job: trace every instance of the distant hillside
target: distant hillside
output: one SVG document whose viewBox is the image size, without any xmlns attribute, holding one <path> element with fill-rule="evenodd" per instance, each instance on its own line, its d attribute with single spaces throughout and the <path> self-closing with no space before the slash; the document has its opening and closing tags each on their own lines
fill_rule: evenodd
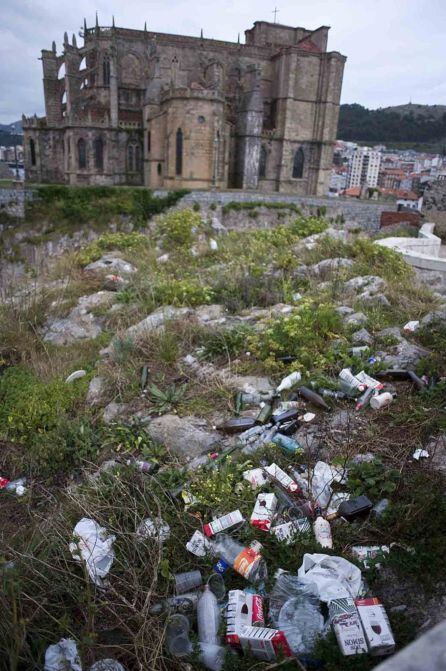
<svg viewBox="0 0 446 671">
<path fill-rule="evenodd" d="M 5 132 L 10 133 L 14 130 L 16 134 L 23 134 L 22 123 L 21 119 L 20 121 L 13 122 L 9 124 L 0 124 L 0 132 L 3 131 Z"/>
<path fill-rule="evenodd" d="M 0 146 L 14 146 L 14 144 L 20 145 L 23 144 L 23 136 L 22 121 L 17 121 L 10 124 L 0 124 Z M 15 131 L 15 134 L 12 132 Z"/>
<path fill-rule="evenodd" d="M 349 141 L 392 144 L 402 144 L 416 148 L 432 149 L 436 151 L 443 151 L 446 146 L 446 105 L 436 105 L 430 106 L 413 104 L 370 110 L 358 104 L 341 105 L 338 132 L 338 137 L 343 140 Z"/>
</svg>

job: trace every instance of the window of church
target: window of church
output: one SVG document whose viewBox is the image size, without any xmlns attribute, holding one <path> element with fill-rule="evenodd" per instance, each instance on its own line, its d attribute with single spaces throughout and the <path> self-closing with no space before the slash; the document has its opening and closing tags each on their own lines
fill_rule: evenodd
<svg viewBox="0 0 446 671">
<path fill-rule="evenodd" d="M 135 142 L 130 142 L 127 147 L 127 172 L 139 172 L 141 169 L 141 150 L 139 144 Z"/>
<path fill-rule="evenodd" d="M 198 122 L 201 124 L 205 123 L 206 120 L 204 116 L 200 115 L 199 117 L 198 115 Z"/>
<path fill-rule="evenodd" d="M 35 143 L 34 139 L 30 139 L 29 145 L 30 147 L 30 151 L 31 165 L 34 166 L 36 165 L 36 158 Z"/>
<path fill-rule="evenodd" d="M 85 169 L 86 167 L 87 162 L 86 157 L 86 144 L 85 140 L 81 138 L 82 139 L 79 139 L 77 144 L 78 152 L 78 165 L 79 169 Z"/>
<path fill-rule="evenodd" d="M 181 129 L 182 128 L 178 128 L 176 135 L 176 175 L 178 176 L 182 175 L 183 169 L 183 133 Z"/>
<path fill-rule="evenodd" d="M 160 177 L 162 173 L 162 167 L 161 163 L 158 163 L 157 166 L 157 173 Z"/>
<path fill-rule="evenodd" d="M 265 145 L 262 145 L 260 150 L 259 169 L 259 178 L 265 178 L 266 176 L 267 151 Z"/>
<path fill-rule="evenodd" d="M 103 169 L 104 144 L 102 138 L 100 137 L 95 139 L 94 146 L 95 164 L 95 168 L 102 171 Z"/>
<path fill-rule="evenodd" d="M 294 156 L 292 173 L 292 177 L 297 179 L 303 177 L 304 165 L 304 153 L 301 147 L 295 152 Z"/>
</svg>

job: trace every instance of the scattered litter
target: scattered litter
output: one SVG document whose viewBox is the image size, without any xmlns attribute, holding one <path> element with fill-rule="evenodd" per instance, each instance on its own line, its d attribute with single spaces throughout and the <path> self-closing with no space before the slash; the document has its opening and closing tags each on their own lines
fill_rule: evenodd
<svg viewBox="0 0 446 671">
<path fill-rule="evenodd" d="M 365 599 L 357 599 L 355 602 L 366 638 L 369 653 L 373 656 L 391 654 L 395 648 L 395 642 L 388 618 L 385 610 L 383 606 L 377 598 L 367 598 Z"/>
<path fill-rule="evenodd" d="M 333 542 L 330 524 L 328 521 L 321 516 L 318 516 L 315 521 L 313 527 L 315 538 L 318 543 L 324 548 L 333 549 Z"/>
<path fill-rule="evenodd" d="M 282 379 L 282 380 L 276 389 L 276 392 L 279 393 L 290 390 L 299 383 L 301 379 L 301 375 L 299 371 L 295 371 L 290 374 Z"/>
<path fill-rule="evenodd" d="M 251 525 L 263 531 L 269 531 L 275 514 L 278 502 L 275 494 L 266 493 L 262 493 L 257 496 L 256 503 L 250 519 Z"/>
<path fill-rule="evenodd" d="M 175 574 L 174 578 L 175 582 L 175 590 L 177 594 L 182 594 L 198 588 L 202 585 L 202 576 L 200 570 L 192 570 L 194 571 L 189 571 Z"/>
<path fill-rule="evenodd" d="M 287 452 L 292 454 L 303 453 L 303 447 L 294 439 L 282 434 L 278 433 L 270 440 L 283 449 Z"/>
<path fill-rule="evenodd" d="M 284 542 L 289 545 L 296 541 L 299 535 L 311 531 L 311 525 L 307 517 L 298 518 L 291 521 L 282 523 L 271 528 L 271 533 L 280 541 Z"/>
<path fill-rule="evenodd" d="M 373 504 L 364 494 L 355 498 L 344 501 L 338 506 L 337 516 L 342 518 L 350 523 L 359 518 L 366 517 L 373 508 Z"/>
<path fill-rule="evenodd" d="M 21 478 L 11 481 L 6 478 L 0 477 L 0 490 L 3 489 L 8 492 L 14 494 L 19 497 L 23 496 L 26 492 L 26 478 Z"/>
<path fill-rule="evenodd" d="M 420 324 L 419 320 L 413 320 L 408 322 L 404 325 L 403 330 L 408 333 L 412 333 L 418 330 L 420 326 Z"/>
<path fill-rule="evenodd" d="M 316 416 L 314 413 L 308 412 L 298 418 L 301 419 L 299 420 L 306 422 L 304 423 L 308 423 L 312 421 Z"/>
<path fill-rule="evenodd" d="M 352 546 L 351 551 L 352 555 L 357 559 L 362 562 L 365 568 L 368 569 L 370 565 L 370 562 L 382 557 L 390 552 L 390 547 L 386 545 L 375 545 L 371 546 Z"/>
<path fill-rule="evenodd" d="M 251 485 L 254 490 L 263 486 L 268 483 L 268 478 L 266 474 L 266 469 L 260 468 L 257 468 L 249 470 L 243 472 L 243 478 L 248 481 Z"/>
<path fill-rule="evenodd" d="M 212 545 L 208 538 L 205 537 L 203 533 L 198 530 L 196 530 L 186 545 L 186 549 L 192 554 L 198 557 L 204 557 L 210 552 Z"/>
<path fill-rule="evenodd" d="M 192 615 L 197 611 L 198 597 L 198 591 L 170 597 L 169 597 L 160 602 L 155 603 L 149 610 L 150 615 L 159 615 L 163 614 L 168 615 L 177 613 L 185 615 Z"/>
<path fill-rule="evenodd" d="M 65 383 L 67 384 L 71 383 L 77 379 L 79 379 L 87 375 L 85 370 L 77 370 L 72 373 L 66 378 Z"/>
<path fill-rule="evenodd" d="M 203 530 L 207 537 L 211 537 L 223 531 L 225 531 L 233 527 L 238 527 L 245 521 L 240 511 L 238 509 L 221 517 L 213 520 L 213 521 L 204 525 Z"/>
<path fill-rule="evenodd" d="M 324 624 L 324 619 L 320 611 L 319 602 L 319 598 L 307 594 L 303 597 L 298 597 L 290 599 L 283 605 L 278 618 L 278 626 L 285 636 L 288 644 L 291 650 L 294 655 L 309 654 L 312 650 L 315 644 L 317 638 L 323 630 Z"/>
<path fill-rule="evenodd" d="M 329 619 L 337 640 L 340 650 L 344 656 L 356 655 L 366 653 L 368 649 L 358 612 L 353 598 L 346 597 L 333 599 L 329 604 Z"/>
<path fill-rule="evenodd" d="M 317 407 L 319 407 L 325 410 L 331 410 L 327 404 L 321 396 L 307 387 L 301 386 L 298 390 L 299 393 L 303 398 Z"/>
<path fill-rule="evenodd" d="M 111 659 L 104 659 L 96 662 L 90 667 L 90 671 L 125 671 L 125 669 L 120 663 L 115 660 Z"/>
<path fill-rule="evenodd" d="M 428 451 L 424 449 L 419 448 L 414 451 L 412 458 L 418 461 L 422 458 L 429 458 L 430 455 L 429 455 Z"/>
<path fill-rule="evenodd" d="M 139 539 L 155 538 L 162 543 L 170 538 L 170 527 L 162 518 L 158 517 L 153 519 L 149 518 L 144 519 L 139 525 L 136 531 L 136 534 Z"/>
<path fill-rule="evenodd" d="M 58 643 L 49 646 L 45 653 L 45 658 L 44 671 L 82 671 L 81 661 L 78 652 L 76 642 L 72 639 L 66 639 L 62 638 Z"/>
<path fill-rule="evenodd" d="M 256 546 L 246 547 L 242 544 L 226 534 L 219 534 L 211 546 L 213 554 L 223 559 L 225 563 L 233 567 L 235 571 L 254 584 L 259 583 L 265 580 L 267 576 L 267 569 L 266 564 Z"/>
<path fill-rule="evenodd" d="M 180 658 L 189 655 L 193 649 L 189 636 L 190 624 L 189 620 L 184 614 L 177 613 L 170 616 L 166 629 L 166 645 L 169 652 L 172 656 Z"/>
<path fill-rule="evenodd" d="M 211 238 L 209 241 L 210 249 L 213 251 L 217 251 L 218 249 L 218 244 L 216 240 Z"/>
<path fill-rule="evenodd" d="M 93 520 L 86 518 L 82 518 L 77 524 L 73 531 L 74 540 L 69 546 L 70 551 L 74 559 L 78 561 L 84 561 L 90 578 L 98 587 L 104 587 L 104 579 L 110 571 L 115 555 L 113 548 L 113 544 L 115 540 L 115 536 L 109 535 L 106 529 L 100 526 Z"/>
<path fill-rule="evenodd" d="M 392 403 L 393 399 L 392 393 L 386 392 L 373 396 L 370 400 L 370 406 L 374 409 L 380 409 Z"/>
</svg>

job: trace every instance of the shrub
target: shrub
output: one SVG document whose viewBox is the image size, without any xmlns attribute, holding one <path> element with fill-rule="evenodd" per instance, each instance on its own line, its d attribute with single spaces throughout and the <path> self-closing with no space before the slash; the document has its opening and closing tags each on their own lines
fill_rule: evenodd
<svg viewBox="0 0 446 671">
<path fill-rule="evenodd" d="M 158 224 L 158 230 L 164 237 L 164 244 L 166 248 L 178 246 L 189 246 L 192 244 L 194 231 L 200 227 L 201 223 L 201 218 L 199 214 L 190 209 L 186 209 L 180 211 L 168 213 L 162 218 Z"/>
<path fill-rule="evenodd" d="M 78 255 L 78 260 L 81 265 L 84 266 L 100 258 L 104 252 L 117 249 L 131 253 L 144 248 L 148 247 L 150 243 L 148 237 L 140 233 L 136 232 L 127 233 L 119 232 L 117 233 L 105 233 L 93 242 L 80 251 Z"/>
<path fill-rule="evenodd" d="M 281 368 L 277 358 L 290 355 L 296 357 L 296 362 L 292 364 L 292 368 L 304 372 L 315 369 L 324 369 L 331 360 L 335 358 L 335 353 L 330 351 L 328 346 L 330 341 L 338 337 L 342 330 L 340 316 L 332 306 L 323 304 L 317 305 L 307 302 L 291 314 L 271 319 L 265 331 L 255 334 L 248 339 L 248 346 L 251 352 L 266 363 L 267 367 L 274 369 Z"/>
<path fill-rule="evenodd" d="M 195 306 L 210 303 L 214 296 L 213 290 L 208 286 L 202 285 L 199 280 L 191 279 L 163 279 L 154 284 L 152 291 L 152 297 L 155 306 L 167 305 L 184 306 Z"/>
</svg>

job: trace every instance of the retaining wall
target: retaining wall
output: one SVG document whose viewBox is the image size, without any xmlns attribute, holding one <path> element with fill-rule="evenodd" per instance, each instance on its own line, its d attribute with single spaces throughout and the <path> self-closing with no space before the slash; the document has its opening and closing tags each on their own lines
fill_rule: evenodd
<svg viewBox="0 0 446 671">
<path fill-rule="evenodd" d="M 25 215 L 25 201 L 27 198 L 27 192 L 22 188 L 0 188 L 0 213 L 5 212 L 11 217 L 23 219 Z"/>
<path fill-rule="evenodd" d="M 380 203 L 369 201 L 359 201 L 345 198 L 315 197 L 300 197 L 293 195 L 274 193 L 266 193 L 239 191 L 211 191 L 193 191 L 186 195 L 180 202 L 181 206 L 191 206 L 194 202 L 207 207 L 213 204 L 223 206 L 231 202 L 274 202 L 293 203 L 304 210 L 320 208 L 325 208 L 327 217 L 334 218 L 342 216 L 345 222 L 356 224 L 365 230 L 379 230 L 382 213 L 393 209 L 391 203 Z M 155 191 L 155 195 L 165 195 L 165 191 Z"/>
</svg>

